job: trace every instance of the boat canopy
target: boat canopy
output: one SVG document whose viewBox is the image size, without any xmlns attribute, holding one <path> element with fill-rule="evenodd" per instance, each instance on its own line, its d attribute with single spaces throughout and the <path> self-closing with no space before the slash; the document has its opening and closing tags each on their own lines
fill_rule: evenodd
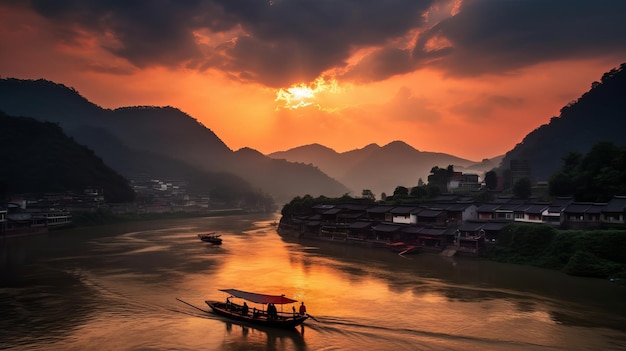
<svg viewBox="0 0 626 351">
<path fill-rule="evenodd" d="M 219 289 L 235 297 L 247 300 L 256 303 L 265 304 L 269 303 L 280 304 L 287 304 L 296 302 L 298 301 L 284 297 L 284 295 L 276 296 L 278 295 L 270 295 L 247 292 L 235 289 Z"/>
</svg>

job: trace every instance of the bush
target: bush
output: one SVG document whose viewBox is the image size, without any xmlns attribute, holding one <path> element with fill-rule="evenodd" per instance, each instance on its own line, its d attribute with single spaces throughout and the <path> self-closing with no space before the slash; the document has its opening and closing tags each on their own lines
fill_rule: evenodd
<svg viewBox="0 0 626 351">
<path fill-rule="evenodd" d="M 564 272 L 571 275 L 588 277 L 607 278 L 620 271 L 619 265 L 606 260 L 601 259 L 589 252 L 578 250 L 570 259 L 563 269 Z"/>
</svg>

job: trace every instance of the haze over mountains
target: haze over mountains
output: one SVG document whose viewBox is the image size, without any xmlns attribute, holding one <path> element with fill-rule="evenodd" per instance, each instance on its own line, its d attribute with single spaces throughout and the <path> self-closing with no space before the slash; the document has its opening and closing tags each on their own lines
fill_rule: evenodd
<svg viewBox="0 0 626 351">
<path fill-rule="evenodd" d="M 485 172 L 499 166 L 502 156 L 477 162 L 442 153 L 420 151 L 401 141 L 395 141 L 383 146 L 372 144 L 368 145 L 363 148 L 342 153 L 338 153 L 331 149 L 318 144 L 307 145 L 285 151 L 272 153 L 267 156 L 274 158 L 315 165 L 332 177 L 354 189 L 355 195 L 360 195 L 360 190 L 369 189 L 377 196 L 384 192 L 391 195 L 397 185 L 409 187 L 417 186 L 420 178 L 425 184 L 433 166 L 446 167 L 453 164 L 455 171 L 478 174 L 482 177 Z"/>
<path fill-rule="evenodd" d="M 392 193 L 396 186 L 416 186 L 420 178 L 425 182 L 432 167 L 453 165 L 455 170 L 480 174 L 499 166 L 501 158 L 503 167 L 507 167 L 512 158 L 529 160 L 534 180 L 544 180 L 561 166 L 561 158 L 570 151 L 585 152 L 598 141 L 611 141 L 618 145 L 626 144 L 626 73 L 623 66 L 603 75 L 601 82 L 593 82 L 591 90 L 574 103 L 569 104 L 548 124 L 537 128 L 505 156 L 479 162 L 440 153 L 419 151 L 399 140 L 383 146 L 371 144 L 360 149 L 339 153 L 325 146 L 314 144 L 274 153 L 266 156 L 253 149 L 245 148 L 235 151 L 228 148 L 217 135 L 190 116 L 173 107 L 126 107 L 113 110 L 102 108 L 80 96 L 74 89 L 45 80 L 0 79 L 0 110 L 11 116 L 22 116 L 58 123 L 65 133 L 91 149 L 116 171 L 128 178 L 143 176 L 199 179 L 227 183 L 229 178 L 234 185 L 246 183 L 271 195 L 278 201 L 288 201 L 295 196 L 310 195 L 340 196 L 347 193 L 359 197 L 363 189 L 369 189 L 377 196 L 382 192 Z"/>
</svg>

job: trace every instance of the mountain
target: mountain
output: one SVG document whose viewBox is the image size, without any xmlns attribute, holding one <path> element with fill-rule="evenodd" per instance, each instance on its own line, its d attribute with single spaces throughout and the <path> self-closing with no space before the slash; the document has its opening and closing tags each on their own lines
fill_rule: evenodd
<svg viewBox="0 0 626 351">
<path fill-rule="evenodd" d="M 12 117 L 0 112 L 0 124 L 2 132 L 0 136 L 0 158 L 3 164 L 0 170 L 0 183 L 3 192 L 14 193 L 37 193 L 73 191 L 80 194 L 87 188 L 103 189 L 105 198 L 108 202 L 127 202 L 133 200 L 134 193 L 127 180 L 104 163 L 93 151 L 69 138 L 58 125 L 47 122 L 42 122 L 29 118 L 22 118 Z"/>
<path fill-rule="evenodd" d="M 420 178 L 425 182 L 433 166 L 446 167 L 453 164 L 455 170 L 470 173 L 476 173 L 482 176 L 485 172 L 499 166 L 499 158 L 477 162 L 442 153 L 424 152 L 418 150 L 401 141 L 395 141 L 381 147 L 376 144 L 370 144 L 361 149 L 357 149 L 342 153 L 338 153 L 330 148 L 317 144 L 307 145 L 284 151 L 267 154 L 272 158 L 314 165 L 318 167 L 327 174 L 351 188 L 353 195 L 360 196 L 362 189 L 369 189 L 377 195 L 383 192 L 391 194 L 397 186 L 413 187 L 417 185 Z"/>
<path fill-rule="evenodd" d="M 618 146 L 626 146 L 626 62 L 619 67 L 611 70 L 603 75 L 600 82 L 592 82 L 592 88 L 578 99 L 562 108 L 558 117 L 553 117 L 548 124 L 544 124 L 527 135 L 524 139 L 505 155 L 502 165 L 504 169 L 509 169 L 512 160 L 528 161 L 530 167 L 531 177 L 535 180 L 548 180 L 552 173 L 560 169 L 563 164 L 562 158 L 570 152 L 585 154 L 598 142 L 612 142 Z"/>
<path fill-rule="evenodd" d="M 124 176 L 131 178 L 140 173 L 155 172 L 162 175 L 172 174 L 198 178 L 198 172 L 211 172 L 224 182 L 229 175 L 234 180 L 238 178 L 273 196 L 277 201 L 288 201 L 295 195 L 317 195 L 337 196 L 346 193 L 348 188 L 311 166 L 285 165 L 259 153 L 233 152 L 209 129 L 190 116 L 173 107 L 153 107 L 149 106 L 125 107 L 112 110 L 102 108 L 84 98 L 75 90 L 60 84 L 41 79 L 37 80 L 6 79 L 0 79 L 0 110 L 10 115 L 31 117 L 41 121 L 57 123 L 65 133 L 92 149 Z M 308 183 L 298 181 L 298 177 L 309 179 Z M 256 165 L 259 169 L 255 169 L 250 165 Z M 291 170 L 298 171 L 291 175 Z"/>
</svg>

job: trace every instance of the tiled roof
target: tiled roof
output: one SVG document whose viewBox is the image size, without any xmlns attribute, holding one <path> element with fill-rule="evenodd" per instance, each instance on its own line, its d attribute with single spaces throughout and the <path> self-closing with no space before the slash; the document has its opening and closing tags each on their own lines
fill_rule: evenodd
<svg viewBox="0 0 626 351">
<path fill-rule="evenodd" d="M 323 212 L 324 215 L 329 215 L 336 214 L 342 211 L 342 209 L 338 208 L 334 208 Z"/>
<path fill-rule="evenodd" d="M 443 211 L 437 210 L 425 209 L 421 211 L 418 214 L 419 217 L 436 217 L 440 215 Z"/>
<path fill-rule="evenodd" d="M 446 230 L 447 229 L 437 228 L 423 228 L 417 233 L 421 234 L 432 235 L 441 235 L 445 234 Z"/>
<path fill-rule="evenodd" d="M 371 228 L 374 229 L 372 230 L 383 232 L 394 232 L 400 229 L 400 226 L 387 224 L 379 224 Z"/>
<path fill-rule="evenodd" d="M 485 226 L 485 223 L 477 222 L 464 222 L 458 229 L 461 231 L 477 231 L 481 229 Z"/>
<path fill-rule="evenodd" d="M 416 207 L 401 206 L 400 207 L 396 207 L 392 208 L 389 212 L 390 212 L 393 214 L 408 214 L 412 212 L 415 208 Z"/>
<path fill-rule="evenodd" d="M 535 205 L 530 205 L 529 207 L 525 209 L 525 212 L 529 214 L 540 214 L 549 207 L 547 204 L 533 204 Z"/>
<path fill-rule="evenodd" d="M 363 221 L 359 222 L 350 223 L 349 226 L 350 229 L 363 229 L 368 227 L 372 225 L 372 223 L 370 222 L 361 222 Z"/>
<path fill-rule="evenodd" d="M 389 212 L 392 208 L 393 210 L 393 206 L 389 205 L 385 206 L 378 206 L 372 207 L 367 209 L 367 212 L 372 213 L 384 213 Z"/>
<path fill-rule="evenodd" d="M 502 204 L 498 204 L 488 203 L 489 204 L 484 204 L 478 207 L 477 211 L 480 212 L 492 212 L 499 208 L 501 205 Z"/>
<path fill-rule="evenodd" d="M 498 222 L 486 222 L 483 228 L 485 230 L 494 231 L 498 231 L 502 229 L 508 223 Z"/>
<path fill-rule="evenodd" d="M 626 196 L 614 196 L 606 205 L 602 212 L 623 213 L 626 209 Z"/>
</svg>

